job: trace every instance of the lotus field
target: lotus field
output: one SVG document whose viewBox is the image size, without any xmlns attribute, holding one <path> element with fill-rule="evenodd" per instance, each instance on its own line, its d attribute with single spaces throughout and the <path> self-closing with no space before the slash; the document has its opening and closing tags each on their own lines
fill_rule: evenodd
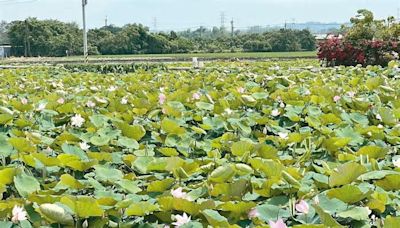
<svg viewBox="0 0 400 228">
<path fill-rule="evenodd" d="M 320 68 L 315 60 L 243 63 L 239 62 L 209 63 L 204 70 L 176 71 L 160 68 L 141 70 L 127 74 L 80 73 L 53 67 L 38 67 L 0 71 L 0 198 L 0 227 L 242 227 L 302 228 L 327 227 L 400 227 L 400 71 L 394 61 L 387 67 L 350 67 Z"/>
</svg>

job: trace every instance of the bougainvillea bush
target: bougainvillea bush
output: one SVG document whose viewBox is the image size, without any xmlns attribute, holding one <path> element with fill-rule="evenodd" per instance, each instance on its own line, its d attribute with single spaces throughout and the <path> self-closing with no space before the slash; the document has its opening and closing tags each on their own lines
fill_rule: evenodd
<svg viewBox="0 0 400 228">
<path fill-rule="evenodd" d="M 72 73 L 63 69 L 47 68 L 0 70 L 0 194 L 0 227 L 238 227 L 296 227 L 301 228 L 324 227 L 400 227 L 400 99 L 399 71 L 396 63 L 391 63 L 389 68 L 373 67 L 342 67 L 319 69 L 316 61 L 292 62 L 278 63 L 212 63 L 205 70 L 187 71 L 174 71 L 155 69 L 127 74 Z"/>
<path fill-rule="evenodd" d="M 371 40 L 363 40 L 355 42 L 351 42 L 344 39 L 340 39 L 336 37 L 333 37 L 321 42 L 320 42 L 318 50 L 318 58 L 323 61 L 325 65 L 330 66 L 337 66 L 341 65 L 346 66 L 355 66 L 359 64 L 365 66 L 370 65 L 374 65 L 387 66 L 390 61 L 398 59 L 398 55 L 400 48 L 397 41 L 393 41 Z"/>
</svg>

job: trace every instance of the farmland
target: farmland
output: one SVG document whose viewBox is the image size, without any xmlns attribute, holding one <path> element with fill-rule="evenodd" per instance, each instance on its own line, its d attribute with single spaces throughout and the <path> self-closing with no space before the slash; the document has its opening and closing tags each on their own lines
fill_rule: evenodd
<svg viewBox="0 0 400 228">
<path fill-rule="evenodd" d="M 24 69 L 0 70 L 0 190 L 2 197 L 0 204 L 0 227 L 13 227 L 11 220 L 22 227 L 163 227 L 168 224 L 183 227 L 266 227 L 284 223 L 288 226 L 301 228 L 324 227 L 389 227 L 400 227 L 400 157 L 398 153 L 400 142 L 400 93 L 399 68 L 393 61 L 385 68 L 377 66 L 320 68 L 316 60 L 294 60 L 277 62 L 211 62 L 203 70 L 173 71 L 167 67 L 140 69 L 128 74 L 103 74 L 96 72 L 76 72 L 59 67 L 32 67 Z M 13 220 L 15 206 L 25 207 L 27 220 Z"/>
</svg>

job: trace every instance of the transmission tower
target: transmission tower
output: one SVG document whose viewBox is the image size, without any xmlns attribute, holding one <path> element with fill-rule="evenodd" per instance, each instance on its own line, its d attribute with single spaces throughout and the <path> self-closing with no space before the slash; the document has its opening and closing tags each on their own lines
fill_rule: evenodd
<svg viewBox="0 0 400 228">
<path fill-rule="evenodd" d="M 157 17 L 154 17 L 153 20 L 153 28 L 154 32 L 157 32 L 157 25 L 158 21 L 157 23 Z"/>
<path fill-rule="evenodd" d="M 232 17 L 231 24 L 231 36 L 234 37 L 234 21 Z"/>
<path fill-rule="evenodd" d="M 221 12 L 220 17 L 221 23 L 221 27 L 220 27 L 223 32 L 225 30 L 225 26 L 226 16 L 224 12 Z"/>
</svg>

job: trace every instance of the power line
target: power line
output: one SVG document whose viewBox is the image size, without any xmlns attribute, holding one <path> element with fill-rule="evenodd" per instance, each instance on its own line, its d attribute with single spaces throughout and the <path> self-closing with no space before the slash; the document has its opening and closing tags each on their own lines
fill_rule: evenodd
<svg viewBox="0 0 400 228">
<path fill-rule="evenodd" d="M 37 1 L 39 0 L 20 0 L 22 1 L 16 0 L 1 0 L 0 3 L 2 5 L 13 5 L 17 4 L 32 3 Z"/>
</svg>

